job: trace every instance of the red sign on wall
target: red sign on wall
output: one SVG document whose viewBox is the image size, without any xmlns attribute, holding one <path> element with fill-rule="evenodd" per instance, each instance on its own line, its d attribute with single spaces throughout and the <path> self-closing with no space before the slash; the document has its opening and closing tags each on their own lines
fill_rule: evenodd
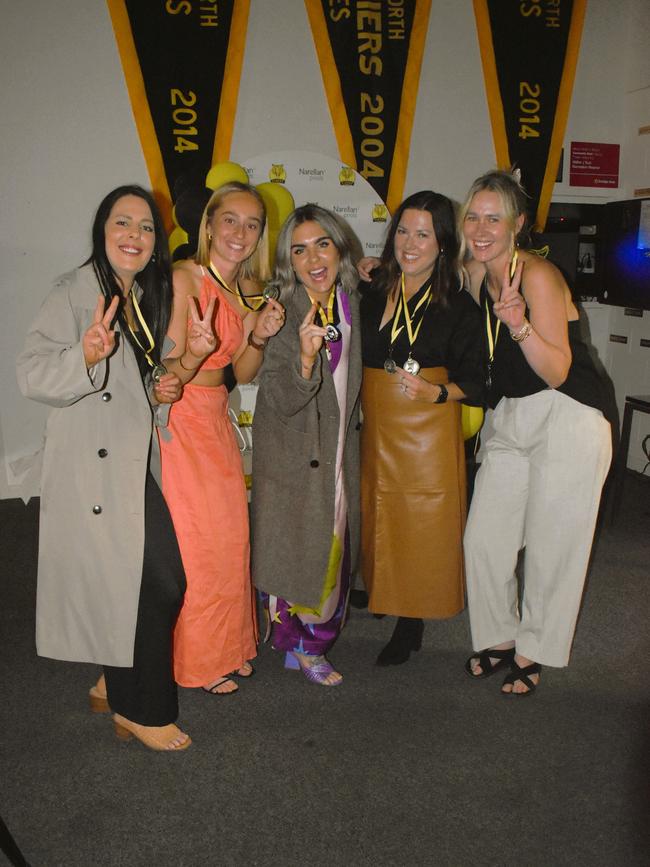
<svg viewBox="0 0 650 867">
<path fill-rule="evenodd" d="M 620 146 L 616 144 L 581 142 L 572 142 L 570 154 L 570 186 L 576 186 L 602 188 L 616 188 L 619 184 L 619 168 Z"/>
</svg>

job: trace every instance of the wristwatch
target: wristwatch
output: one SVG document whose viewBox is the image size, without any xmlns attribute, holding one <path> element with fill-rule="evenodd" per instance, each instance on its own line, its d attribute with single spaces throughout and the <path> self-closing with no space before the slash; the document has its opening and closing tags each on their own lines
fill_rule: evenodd
<svg viewBox="0 0 650 867">
<path fill-rule="evenodd" d="M 438 384 L 440 391 L 438 396 L 434 402 L 436 404 L 441 404 L 446 402 L 448 397 L 448 390 L 444 384 Z"/>
</svg>

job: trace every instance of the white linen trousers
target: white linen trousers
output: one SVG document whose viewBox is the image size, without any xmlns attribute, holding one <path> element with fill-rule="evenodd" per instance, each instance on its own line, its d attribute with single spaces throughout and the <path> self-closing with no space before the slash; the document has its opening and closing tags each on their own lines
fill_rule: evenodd
<svg viewBox="0 0 650 867">
<path fill-rule="evenodd" d="M 483 461 L 478 472 L 464 539 L 468 602 L 473 647 L 476 652 L 514 639 L 517 653 L 542 664 L 558 667 L 567 666 L 587 570 L 601 493 L 611 458 L 611 430 L 601 412 L 550 388 L 524 398 L 502 398 L 493 414 L 494 432 L 485 445 Z M 524 592 L 519 610 L 515 569 L 519 550 L 525 546 Z"/>
</svg>

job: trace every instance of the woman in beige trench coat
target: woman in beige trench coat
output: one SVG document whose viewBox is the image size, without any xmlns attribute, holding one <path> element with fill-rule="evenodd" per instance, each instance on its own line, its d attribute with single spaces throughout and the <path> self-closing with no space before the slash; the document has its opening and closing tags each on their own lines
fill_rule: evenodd
<svg viewBox="0 0 650 867">
<path fill-rule="evenodd" d="M 183 381 L 191 376 L 176 360 L 166 361 L 169 372 L 158 366 L 171 307 L 170 260 L 162 219 L 150 194 L 136 185 L 116 188 L 100 204 L 93 227 L 93 252 L 87 263 L 58 279 L 32 324 L 17 363 L 19 385 L 24 395 L 52 406 L 46 428 L 42 478 L 36 628 L 37 653 L 57 659 L 103 664 L 104 675 L 90 693 L 93 710 L 113 709 L 116 732 L 125 739 L 134 735 L 153 749 L 183 749 L 191 739 L 174 724 L 178 711 L 176 688 L 171 675 L 171 633 L 184 590 L 185 580 L 171 521 L 155 477 L 159 476 L 159 461 L 152 436 L 153 418 L 163 424 L 168 405 L 180 396 Z M 204 321 L 195 310 L 183 358 L 185 368 L 195 367 L 215 345 L 208 308 Z"/>
</svg>

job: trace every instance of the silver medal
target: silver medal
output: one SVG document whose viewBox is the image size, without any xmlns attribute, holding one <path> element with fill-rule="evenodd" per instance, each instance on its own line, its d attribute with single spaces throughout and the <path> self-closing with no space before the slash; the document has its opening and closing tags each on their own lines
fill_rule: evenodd
<svg viewBox="0 0 650 867">
<path fill-rule="evenodd" d="M 409 355 L 403 366 L 404 371 L 412 375 L 417 375 L 420 369 L 420 364 L 413 358 Z"/>
<path fill-rule="evenodd" d="M 277 286 L 271 284 L 266 287 L 263 292 L 263 297 L 264 301 L 268 302 L 270 300 L 277 300 L 280 294 L 279 290 Z"/>
<path fill-rule="evenodd" d="M 326 328 L 325 340 L 332 342 L 337 342 L 341 337 L 339 330 L 334 325 L 328 324 Z"/>
<path fill-rule="evenodd" d="M 397 365 L 393 358 L 387 358 L 384 363 L 384 367 L 385 371 L 389 374 L 394 374 L 397 369 Z"/>
<path fill-rule="evenodd" d="M 161 364 L 157 364 L 153 369 L 151 374 L 153 382 L 158 383 L 162 377 L 167 373 L 167 369 Z"/>
</svg>

